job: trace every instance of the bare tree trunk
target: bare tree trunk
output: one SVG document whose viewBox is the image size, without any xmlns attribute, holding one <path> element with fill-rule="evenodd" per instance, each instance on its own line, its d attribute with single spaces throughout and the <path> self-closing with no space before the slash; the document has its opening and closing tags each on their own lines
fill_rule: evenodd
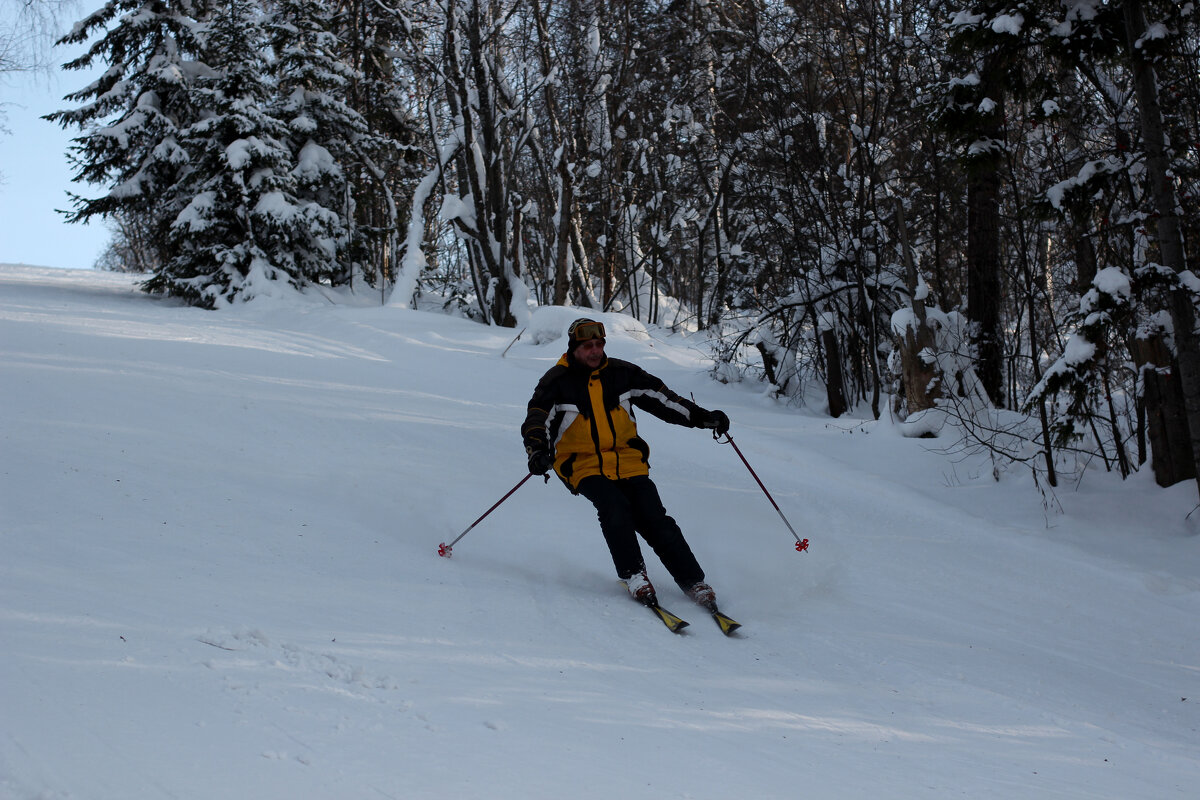
<svg viewBox="0 0 1200 800">
<path fill-rule="evenodd" d="M 967 314 L 972 324 L 972 340 L 975 347 L 976 373 L 990 401 L 997 407 L 1005 408 L 1003 357 L 1001 318 L 1002 300 L 1000 218 L 1001 157 L 998 153 L 983 154 L 972 158 L 967 168 Z M 1004 137 L 1002 126 L 1007 91 L 1000 65 L 1001 54 L 994 53 L 987 55 L 980 71 L 983 94 L 997 105 L 985 116 L 977 133 L 979 140 L 992 142 L 996 148 Z"/>
<path fill-rule="evenodd" d="M 556 69 L 550 45 L 551 39 L 545 15 L 540 3 L 535 2 L 530 5 L 539 37 L 538 50 L 544 83 L 543 92 L 547 120 L 552 142 L 557 144 L 553 158 L 553 179 L 557 184 L 547 194 L 553 194 L 556 223 L 555 227 L 552 301 L 554 305 L 566 305 L 569 297 L 572 258 L 570 246 L 575 204 L 575 187 L 570 167 L 573 159 L 574 147 L 569 133 L 563 124 L 561 111 L 557 95 L 559 82 L 549 79 Z"/>
<path fill-rule="evenodd" d="M 1157 484 L 1165 487 L 1196 476 L 1196 470 L 1191 453 L 1186 410 L 1184 406 L 1179 370 L 1172 368 L 1174 360 L 1162 336 L 1158 335 L 1151 339 L 1133 339 L 1130 349 L 1142 378 L 1147 431 L 1151 447 L 1151 463 Z"/>
<path fill-rule="evenodd" d="M 830 416 L 836 418 L 847 412 L 848 406 L 845 393 L 841 353 L 836 330 L 830 326 L 822 330 L 820 334 L 826 357 L 826 376 L 827 386 L 826 393 Z"/>
<path fill-rule="evenodd" d="M 1000 326 L 1001 292 L 999 253 L 999 176 L 996 169 L 981 165 L 978 172 L 969 178 L 968 195 L 968 316 L 975 327 L 973 340 L 977 349 L 977 374 L 991 402 L 998 407 L 1004 407 L 1002 352 L 1002 339 Z"/>
<path fill-rule="evenodd" d="M 1127 38 L 1146 154 L 1147 177 L 1157 217 L 1156 229 L 1160 260 L 1163 265 L 1177 273 L 1183 273 L 1187 267 L 1178 214 L 1177 200 L 1171 175 L 1156 75 L 1152 64 L 1145 59 L 1138 45 L 1146 30 L 1146 23 L 1140 0 L 1126 0 L 1124 10 Z M 1195 310 L 1190 292 L 1181 285 L 1171 292 L 1170 308 L 1176 346 L 1176 356 L 1189 434 L 1193 467 L 1200 488 L 1200 344 L 1196 332 Z"/>
<path fill-rule="evenodd" d="M 567 305 L 570 277 L 572 273 L 571 234 L 572 221 L 571 214 L 573 190 L 565 154 L 558 154 L 559 191 L 558 218 L 556 229 L 553 301 L 553 305 Z"/>
</svg>

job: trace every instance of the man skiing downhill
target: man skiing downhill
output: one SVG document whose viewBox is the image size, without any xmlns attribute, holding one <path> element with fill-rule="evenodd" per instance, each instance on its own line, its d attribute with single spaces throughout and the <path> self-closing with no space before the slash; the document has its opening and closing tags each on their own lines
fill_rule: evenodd
<svg viewBox="0 0 1200 800">
<path fill-rule="evenodd" d="M 531 474 L 544 475 L 552 469 L 574 494 L 581 494 L 593 503 L 618 576 L 635 600 L 656 607 L 656 593 L 648 578 L 637 535 L 642 535 L 682 590 L 695 602 L 715 609 L 715 595 L 676 521 L 668 515 L 649 475 L 648 445 L 637 433 L 633 405 L 673 424 L 714 430 L 718 435 L 728 432 L 730 419 L 721 411 L 708 411 L 669 390 L 663 382 L 631 362 L 607 357 L 605 328 L 599 321 L 581 318 L 570 324 L 566 354 L 539 381 L 528 404 L 527 415 L 521 429 Z"/>
</svg>

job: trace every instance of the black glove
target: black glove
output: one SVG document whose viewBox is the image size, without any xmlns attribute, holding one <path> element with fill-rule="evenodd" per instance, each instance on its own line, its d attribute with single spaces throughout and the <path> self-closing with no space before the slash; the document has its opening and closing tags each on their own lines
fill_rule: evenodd
<svg viewBox="0 0 1200 800">
<path fill-rule="evenodd" d="M 727 415 L 723 412 L 719 410 L 714 410 L 710 411 L 706 411 L 700 421 L 698 426 L 702 428 L 714 430 L 717 435 L 723 435 L 728 432 L 730 425 L 730 421 Z"/>
<path fill-rule="evenodd" d="M 528 468 L 530 473 L 541 476 L 549 472 L 553 465 L 553 457 L 548 451 L 538 448 L 527 448 L 528 456 Z"/>
</svg>

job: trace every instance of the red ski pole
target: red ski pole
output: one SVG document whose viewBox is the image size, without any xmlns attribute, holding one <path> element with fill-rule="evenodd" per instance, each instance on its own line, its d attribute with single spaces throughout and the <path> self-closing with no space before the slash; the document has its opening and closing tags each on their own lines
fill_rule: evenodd
<svg viewBox="0 0 1200 800">
<path fill-rule="evenodd" d="M 724 435 L 727 442 L 732 445 L 735 451 L 766 496 L 796 540 L 795 549 L 799 552 L 808 551 L 810 541 L 806 538 L 801 539 L 761 480 L 755 472 L 730 435 L 726 431 Z M 714 435 L 718 442 L 722 441 Z"/>
<path fill-rule="evenodd" d="M 439 544 L 438 552 L 439 556 L 450 558 L 452 555 L 452 548 L 459 541 L 477 525 L 520 488 L 529 478 L 533 477 L 533 473 L 529 473 L 523 478 L 510 490 L 461 533 L 452 541 L 448 544 L 444 543 Z"/>
</svg>

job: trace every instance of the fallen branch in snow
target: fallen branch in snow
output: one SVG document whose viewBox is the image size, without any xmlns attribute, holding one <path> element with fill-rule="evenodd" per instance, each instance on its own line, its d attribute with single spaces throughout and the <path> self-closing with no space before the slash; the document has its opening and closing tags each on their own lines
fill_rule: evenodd
<svg viewBox="0 0 1200 800">
<path fill-rule="evenodd" d="M 230 652 L 235 652 L 237 649 L 228 647 L 209 641 L 205 639 L 197 639 L 196 641 L 209 646 L 215 647 L 215 648 Z"/>
</svg>

